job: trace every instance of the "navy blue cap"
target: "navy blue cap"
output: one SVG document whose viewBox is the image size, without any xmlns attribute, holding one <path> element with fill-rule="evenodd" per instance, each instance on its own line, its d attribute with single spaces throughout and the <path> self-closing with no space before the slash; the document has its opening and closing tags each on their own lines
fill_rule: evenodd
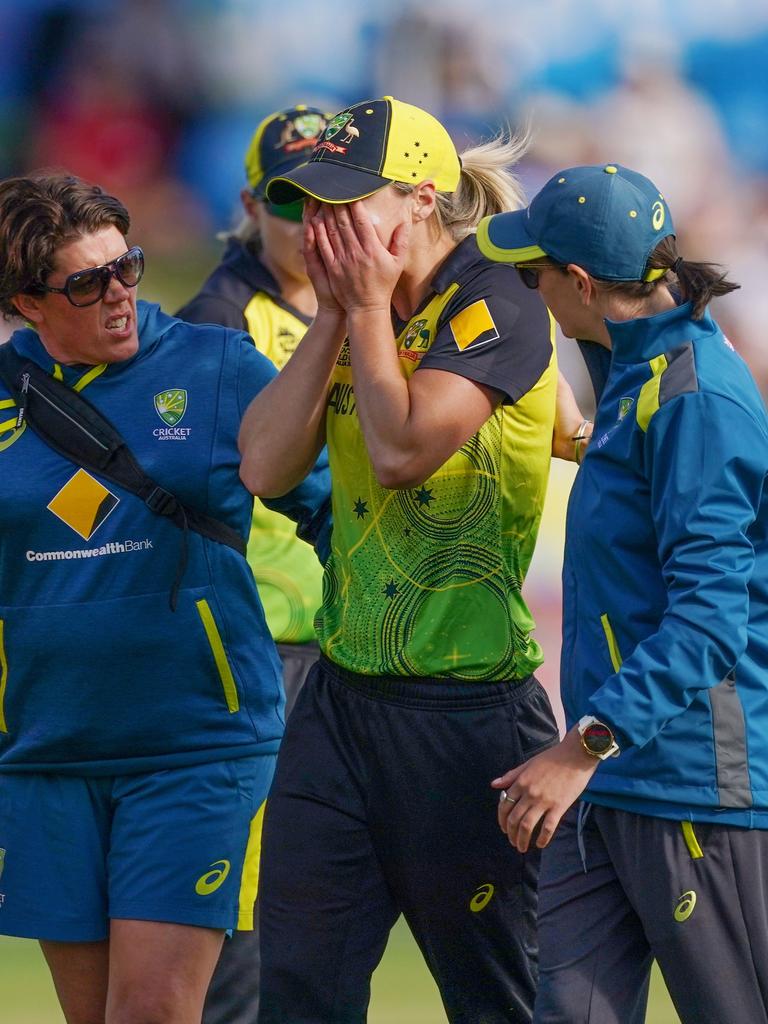
<svg viewBox="0 0 768 1024">
<path fill-rule="evenodd" d="M 526 209 L 484 218 L 476 231 L 479 249 L 491 260 L 516 264 L 535 261 L 545 256 L 560 264 L 576 264 L 596 278 L 621 281 L 653 280 L 664 275 L 664 270 L 647 270 L 648 259 L 660 241 L 674 232 L 672 218 L 663 196 L 652 182 L 641 174 L 616 164 L 568 168 L 557 173 L 545 184 Z"/>
</svg>

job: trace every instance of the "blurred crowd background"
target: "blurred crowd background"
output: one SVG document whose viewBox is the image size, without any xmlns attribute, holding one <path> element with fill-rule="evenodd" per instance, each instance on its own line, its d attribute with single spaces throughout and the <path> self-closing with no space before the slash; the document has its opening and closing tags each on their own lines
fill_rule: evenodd
<svg viewBox="0 0 768 1024">
<path fill-rule="evenodd" d="M 144 0 L 0 0 L 0 177 L 43 167 L 62 167 L 99 183 L 122 198 L 133 216 L 132 240 L 145 246 L 149 268 L 141 293 L 173 310 L 193 293 L 217 257 L 216 232 L 233 225 L 244 180 L 243 155 L 256 123 L 270 111 L 302 101 L 334 112 L 358 100 L 389 93 L 430 110 L 448 126 L 460 149 L 503 128 L 532 133 L 531 149 L 519 171 L 531 194 L 558 168 L 581 163 L 622 162 L 649 175 L 663 191 L 673 211 L 681 253 L 688 259 L 709 258 L 725 264 L 743 289 L 715 310 L 718 318 L 768 394 L 768 349 L 762 337 L 768 314 L 768 287 L 764 280 L 768 242 L 768 3 L 764 0 L 646 0 L 641 4 L 610 0 L 434 0 L 430 4 L 403 0 Z M 545 675 L 555 684 L 558 623 L 558 574 L 562 513 L 571 477 L 567 466 L 557 469 L 531 594 L 549 660 Z M 560 344 L 561 362 L 587 409 L 591 400 L 572 345 Z"/>
</svg>

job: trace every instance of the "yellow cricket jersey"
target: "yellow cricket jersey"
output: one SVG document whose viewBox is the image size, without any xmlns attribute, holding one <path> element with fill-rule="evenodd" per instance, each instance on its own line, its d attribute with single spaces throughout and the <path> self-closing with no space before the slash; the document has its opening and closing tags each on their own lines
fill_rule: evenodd
<svg viewBox="0 0 768 1024">
<path fill-rule="evenodd" d="M 377 484 L 356 411 L 349 346 L 345 342 L 334 373 L 328 399 L 327 436 L 332 478 L 333 527 L 331 556 L 325 570 L 322 607 L 315 624 L 324 654 L 342 666 L 358 673 L 482 680 L 517 679 L 529 675 L 544 659 L 531 631 L 535 625 L 520 591 L 534 547 L 544 500 L 550 460 L 557 378 L 552 321 L 538 294 L 525 288 L 515 270 L 485 259 L 471 236 L 458 246 L 434 277 L 432 293 L 408 322 L 395 325 L 401 372 L 407 379 L 421 367 L 446 370 L 497 389 L 505 398 L 482 428 L 419 488 L 391 491 Z"/>
</svg>

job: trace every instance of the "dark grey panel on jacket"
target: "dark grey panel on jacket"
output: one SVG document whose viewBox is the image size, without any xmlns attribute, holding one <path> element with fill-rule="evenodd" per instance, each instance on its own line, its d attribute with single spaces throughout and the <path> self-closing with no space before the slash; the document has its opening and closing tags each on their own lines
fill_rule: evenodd
<svg viewBox="0 0 768 1024">
<path fill-rule="evenodd" d="M 735 678 L 733 673 L 709 691 L 712 715 L 720 806 L 732 808 L 750 807 L 753 803 L 748 768 L 744 711 L 737 690 Z"/>
<path fill-rule="evenodd" d="M 692 343 L 688 342 L 669 351 L 666 355 L 668 365 L 661 376 L 659 388 L 659 406 L 663 405 L 680 394 L 699 391 Z"/>
</svg>

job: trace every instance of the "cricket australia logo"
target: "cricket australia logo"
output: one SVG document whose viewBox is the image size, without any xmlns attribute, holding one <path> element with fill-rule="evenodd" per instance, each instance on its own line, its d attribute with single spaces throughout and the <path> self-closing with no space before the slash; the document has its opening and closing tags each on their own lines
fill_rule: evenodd
<svg viewBox="0 0 768 1024">
<path fill-rule="evenodd" d="M 623 397 L 619 400 L 618 413 L 618 421 L 623 420 L 634 404 L 634 399 L 631 397 Z"/>
<path fill-rule="evenodd" d="M 359 133 L 357 129 L 350 126 L 355 116 L 348 112 L 337 114 L 329 123 L 325 132 L 325 139 L 333 139 L 342 129 L 346 128 L 346 136 L 342 141 L 350 142 L 353 137 L 359 137 Z"/>
<path fill-rule="evenodd" d="M 183 389 L 171 389 L 159 393 L 154 396 L 154 407 L 159 417 L 170 427 L 176 426 L 182 419 L 186 411 L 187 403 L 187 391 Z"/>
</svg>

